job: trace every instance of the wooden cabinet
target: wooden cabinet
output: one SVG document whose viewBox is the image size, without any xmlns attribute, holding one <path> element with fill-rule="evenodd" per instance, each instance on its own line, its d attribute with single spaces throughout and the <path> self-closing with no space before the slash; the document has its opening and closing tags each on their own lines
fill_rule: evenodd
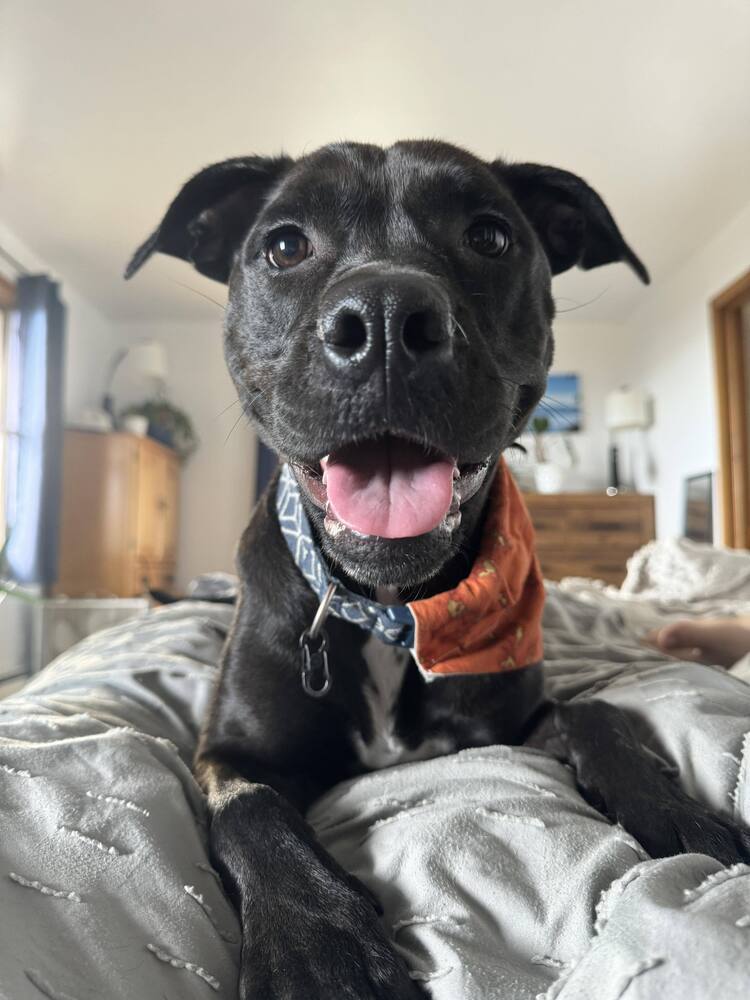
<svg viewBox="0 0 750 1000">
<path fill-rule="evenodd" d="M 537 547 L 544 576 L 548 579 L 559 580 L 566 576 L 592 577 L 619 586 L 625 578 L 627 559 L 642 545 L 654 538 L 654 499 L 649 495 L 622 493 L 611 497 L 603 493 L 524 494 L 536 532 Z"/>
<path fill-rule="evenodd" d="M 72 596 L 135 596 L 150 588 L 171 590 L 174 582 L 178 519 L 179 461 L 175 452 L 151 440 L 124 433 L 100 433 L 72 430 L 65 432 L 59 568 L 57 593 Z"/>
</svg>

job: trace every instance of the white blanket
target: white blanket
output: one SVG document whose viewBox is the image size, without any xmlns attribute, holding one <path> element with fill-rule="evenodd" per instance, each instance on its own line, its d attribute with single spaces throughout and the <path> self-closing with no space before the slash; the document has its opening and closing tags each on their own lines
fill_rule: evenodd
<svg viewBox="0 0 750 1000">
<path fill-rule="evenodd" d="M 223 606 L 184 603 L 90 638 L 57 661 L 18 696 L 0 704 L 0 996 L 5 1000 L 153 1000 L 236 996 L 238 921 L 208 863 L 204 802 L 187 768 L 231 611 Z M 674 1000 L 747 998 L 750 937 L 750 866 L 726 870 L 709 858 L 692 854 L 653 862 L 626 832 L 603 819 L 578 795 L 571 770 L 538 750 L 492 747 L 370 774 L 337 787 L 313 808 L 310 817 L 327 847 L 381 897 L 386 929 L 434 1000 L 606 1000 L 648 998 Z M 750 686 L 716 669 L 669 662 L 637 644 L 643 622 L 626 609 L 649 607 L 635 592 L 619 595 L 578 583 L 550 587 L 545 626 L 548 681 L 560 697 L 596 695 L 632 709 L 657 752 L 678 769 L 682 785 L 713 807 L 750 823 Z M 712 594 L 726 612 L 748 602 L 745 592 Z M 693 607 L 683 593 L 679 613 Z M 663 602 L 659 614 L 678 612 Z"/>
</svg>

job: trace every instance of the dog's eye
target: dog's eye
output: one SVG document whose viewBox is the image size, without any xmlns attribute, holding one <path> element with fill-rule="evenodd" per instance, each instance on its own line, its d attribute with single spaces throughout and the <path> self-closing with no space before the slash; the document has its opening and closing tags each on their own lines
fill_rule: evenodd
<svg viewBox="0 0 750 1000">
<path fill-rule="evenodd" d="M 507 225 L 494 219 L 485 218 L 475 221 L 467 230 L 465 236 L 465 242 L 473 250 L 481 255 L 496 257 L 502 255 L 508 249 L 510 242 L 510 233 Z"/>
<path fill-rule="evenodd" d="M 271 266 L 278 269 L 286 269 L 295 267 L 312 254 L 312 248 L 310 242 L 306 236 L 298 229 L 290 228 L 272 234 L 266 246 L 266 258 Z"/>
</svg>

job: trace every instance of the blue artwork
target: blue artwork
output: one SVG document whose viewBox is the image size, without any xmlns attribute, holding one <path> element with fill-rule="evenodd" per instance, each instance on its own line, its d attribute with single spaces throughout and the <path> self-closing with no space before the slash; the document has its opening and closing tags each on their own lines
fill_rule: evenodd
<svg viewBox="0 0 750 1000">
<path fill-rule="evenodd" d="M 548 422 L 548 430 L 552 432 L 572 432 L 581 430 L 580 383 L 579 376 L 575 374 L 565 374 L 551 373 L 548 378 L 548 383 L 545 395 L 533 412 L 529 426 L 533 426 L 533 421 L 537 418 L 545 418 Z"/>
</svg>

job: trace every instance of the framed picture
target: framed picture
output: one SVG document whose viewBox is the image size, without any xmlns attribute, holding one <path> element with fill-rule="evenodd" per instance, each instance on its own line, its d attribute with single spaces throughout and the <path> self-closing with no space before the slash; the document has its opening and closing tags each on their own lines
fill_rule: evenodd
<svg viewBox="0 0 750 1000">
<path fill-rule="evenodd" d="M 711 472 L 685 478 L 685 516 L 684 537 L 697 542 L 713 543 L 713 478 Z"/>
<path fill-rule="evenodd" d="M 545 395 L 532 414 L 529 426 L 533 426 L 534 419 L 541 418 L 547 421 L 547 430 L 551 432 L 573 432 L 581 430 L 580 378 L 577 374 L 563 373 L 550 373 Z"/>
</svg>

